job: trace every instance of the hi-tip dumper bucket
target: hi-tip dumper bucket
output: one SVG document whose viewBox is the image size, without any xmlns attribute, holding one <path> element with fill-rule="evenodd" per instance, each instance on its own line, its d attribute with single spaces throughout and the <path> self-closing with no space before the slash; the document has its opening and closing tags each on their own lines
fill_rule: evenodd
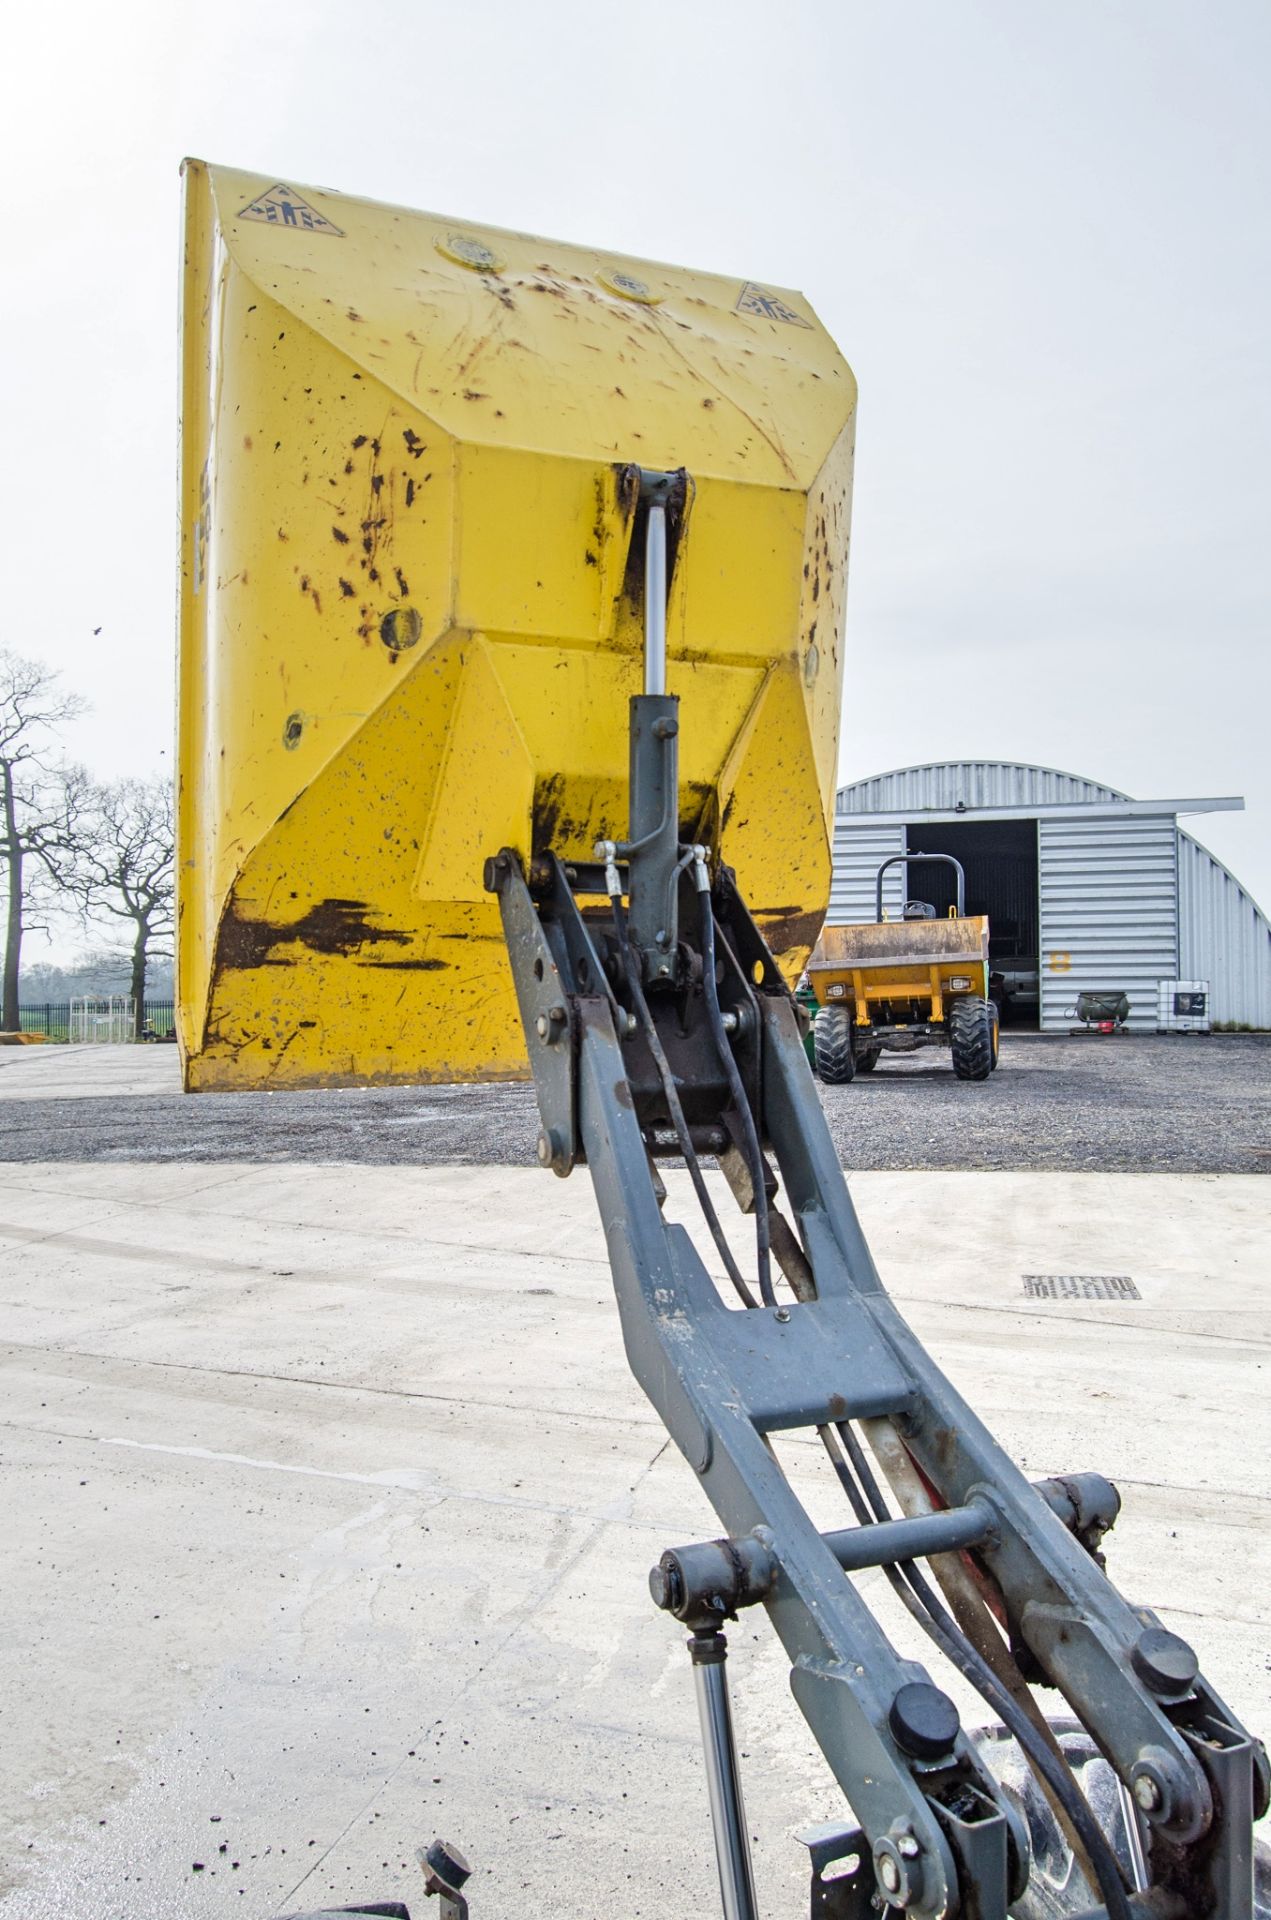
<svg viewBox="0 0 1271 1920">
<path fill-rule="evenodd" d="M 782 969 L 793 979 L 814 943 L 828 900 L 855 394 L 851 372 L 802 297 L 742 279 L 690 272 L 188 162 L 185 171 L 178 1026 L 189 1089 L 519 1077 L 526 1057 L 495 901 L 482 890 L 483 860 L 505 846 L 528 862 L 546 846 L 587 860 L 596 841 L 626 830 L 627 700 L 642 684 L 639 469 L 685 470 L 691 480 L 668 546 L 667 685 L 680 698 L 682 838 L 707 842 L 731 864 Z"/>
</svg>

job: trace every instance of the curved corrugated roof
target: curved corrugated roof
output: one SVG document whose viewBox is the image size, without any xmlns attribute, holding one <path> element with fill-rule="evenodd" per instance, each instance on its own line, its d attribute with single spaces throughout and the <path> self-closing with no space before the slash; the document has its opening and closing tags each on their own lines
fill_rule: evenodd
<svg viewBox="0 0 1271 1920">
<path fill-rule="evenodd" d="M 1179 964 L 1182 978 L 1209 980 L 1214 1023 L 1271 1028 L 1271 922 L 1235 876 L 1195 838 L 1178 827 Z M 843 823 L 835 840 L 836 873 L 845 866 L 850 839 L 869 828 L 855 817 L 882 814 L 918 817 L 926 813 L 1074 805 L 1115 805 L 1132 797 L 1116 789 L 1061 770 L 1022 763 L 967 760 L 931 763 L 879 773 L 838 788 L 834 812 Z"/>
<path fill-rule="evenodd" d="M 1014 762 L 967 761 L 931 763 L 893 770 L 839 787 L 834 808 L 837 814 L 891 812 L 951 811 L 960 805 L 968 809 L 1080 803 L 1112 803 L 1131 799 L 1126 793 L 1060 770 Z"/>
</svg>

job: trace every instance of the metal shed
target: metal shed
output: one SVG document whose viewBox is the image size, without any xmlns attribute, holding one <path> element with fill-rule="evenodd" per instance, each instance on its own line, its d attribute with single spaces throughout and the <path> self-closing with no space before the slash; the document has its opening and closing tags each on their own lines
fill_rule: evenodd
<svg viewBox="0 0 1271 1920">
<path fill-rule="evenodd" d="M 840 788 L 836 800 L 831 922 L 872 920 L 876 867 L 894 853 L 953 853 L 966 866 L 968 910 L 990 914 L 992 966 L 1011 982 L 1014 1009 L 1048 1031 L 1068 1028 L 1081 989 L 1122 989 L 1129 996 L 1131 1029 L 1155 1030 L 1161 981 L 1208 981 L 1210 1018 L 1215 1026 L 1271 1028 L 1271 923 L 1230 872 L 1178 824 L 1178 816 L 1243 808 L 1238 796 L 1137 801 L 1113 788 L 1053 769 L 1008 762 L 958 761 L 893 770 Z M 904 889 L 945 909 L 952 899 L 948 868 L 935 863 L 891 871 L 884 889 L 887 910 L 899 910 Z"/>
</svg>

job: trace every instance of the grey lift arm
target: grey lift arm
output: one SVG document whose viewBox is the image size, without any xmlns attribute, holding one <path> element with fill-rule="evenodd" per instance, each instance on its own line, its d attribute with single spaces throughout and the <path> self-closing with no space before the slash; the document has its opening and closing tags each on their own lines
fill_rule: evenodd
<svg viewBox="0 0 1271 1920">
<path fill-rule="evenodd" d="M 724 1682 L 722 1623 L 748 1605 L 763 1605 L 790 1658 L 792 1690 L 850 1807 L 851 1823 L 813 1840 L 813 1912 L 853 1920 L 887 1910 L 1000 1920 L 1027 1898 L 1031 1851 L 1024 1817 L 923 1667 L 896 1654 L 850 1574 L 881 1565 L 910 1609 L 1017 1738 L 1091 1886 L 1086 1913 L 1122 1920 L 1253 1920 L 1252 1821 L 1268 1800 L 1266 1755 L 1206 1682 L 1188 1645 L 1119 1596 L 1097 1549 L 1119 1503 L 1095 1475 L 1031 1486 L 936 1367 L 883 1289 L 846 1189 L 803 1048 L 795 1006 L 726 866 L 682 838 L 677 800 L 677 701 L 666 693 L 660 616 L 666 581 L 663 504 L 684 476 L 648 475 L 647 691 L 631 700 L 630 838 L 601 844 L 594 864 L 567 866 L 549 851 L 526 872 L 508 849 L 489 860 L 485 883 L 498 897 L 541 1110 L 540 1161 L 561 1176 L 586 1165 L 602 1216 L 629 1363 L 718 1512 L 725 1538 L 668 1552 L 651 1578 L 655 1601 L 691 1628 L 725 1916 L 745 1920 L 757 1913 Z M 1125 1788 L 1134 1845 L 1119 1862 L 1025 1683 L 1056 1687 Z M 772 1437 L 809 1428 L 821 1436 L 856 1524 L 824 1534 L 805 1511 L 779 1466 Z M 693 1178 L 735 1297 L 725 1299 L 684 1230 L 663 1216 L 659 1159 L 683 1161 Z M 713 1155 L 756 1230 L 753 1274 L 742 1273 L 717 1222 L 698 1163 Z M 827 1884 L 819 1868 L 854 1855 L 860 1866 Z"/>
</svg>

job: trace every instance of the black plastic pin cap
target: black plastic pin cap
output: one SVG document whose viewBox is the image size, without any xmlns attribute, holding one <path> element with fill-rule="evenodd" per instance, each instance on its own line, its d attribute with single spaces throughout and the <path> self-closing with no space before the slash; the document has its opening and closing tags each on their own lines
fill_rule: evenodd
<svg viewBox="0 0 1271 1920">
<path fill-rule="evenodd" d="M 913 1682 L 900 1688 L 892 1703 L 889 1716 L 890 1729 L 899 1747 L 912 1758 L 926 1760 L 938 1759 L 952 1749 L 960 1730 L 959 1710 L 949 1696 L 928 1682 Z"/>
<path fill-rule="evenodd" d="M 424 1855 L 426 1863 L 439 1878 L 452 1889 L 459 1890 L 470 1877 L 470 1867 L 465 1857 L 458 1848 L 445 1841 L 437 1840 L 428 1847 Z"/>
<path fill-rule="evenodd" d="M 1161 1627 L 1149 1627 L 1141 1634 L 1132 1651 L 1131 1660 L 1134 1670 L 1153 1693 L 1165 1699 L 1187 1693 L 1196 1679 L 1199 1669 L 1198 1659 L 1192 1648 L 1180 1637 Z"/>
</svg>

